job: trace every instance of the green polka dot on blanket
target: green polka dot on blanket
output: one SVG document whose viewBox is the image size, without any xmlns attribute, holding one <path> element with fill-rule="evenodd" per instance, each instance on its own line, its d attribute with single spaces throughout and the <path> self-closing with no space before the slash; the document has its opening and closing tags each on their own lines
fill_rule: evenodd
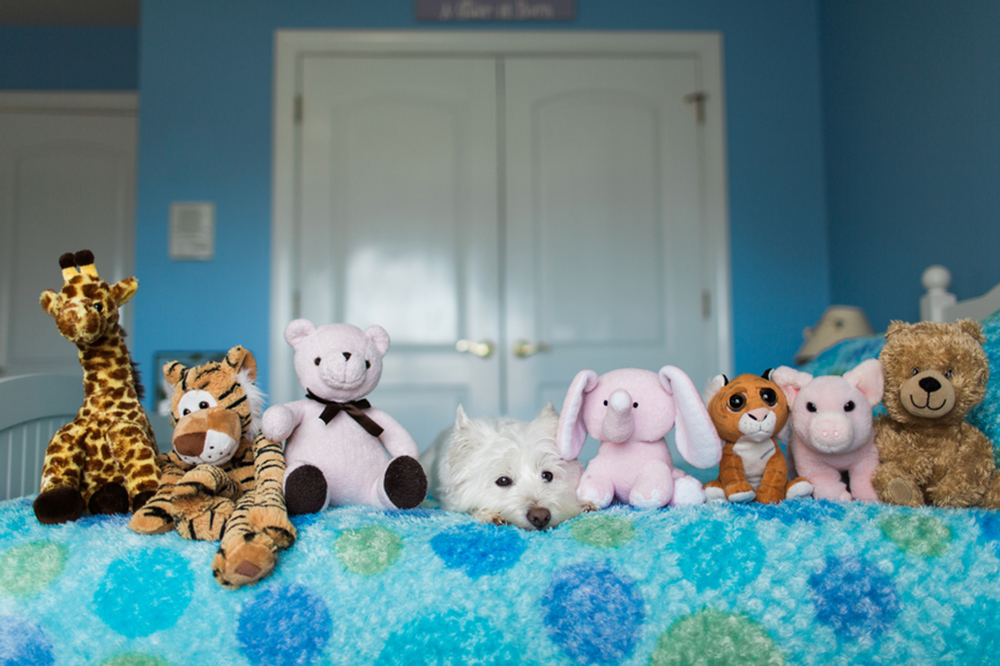
<svg viewBox="0 0 1000 666">
<path fill-rule="evenodd" d="M 1000 465 L 1000 310 L 981 321 L 985 340 L 984 347 L 990 364 L 990 378 L 984 400 L 969 413 L 967 420 L 986 435 L 994 445 L 995 455 Z M 841 375 L 866 359 L 877 358 L 885 342 L 881 334 L 846 340 L 826 350 L 799 369 L 815 376 L 826 375 Z"/>
</svg>

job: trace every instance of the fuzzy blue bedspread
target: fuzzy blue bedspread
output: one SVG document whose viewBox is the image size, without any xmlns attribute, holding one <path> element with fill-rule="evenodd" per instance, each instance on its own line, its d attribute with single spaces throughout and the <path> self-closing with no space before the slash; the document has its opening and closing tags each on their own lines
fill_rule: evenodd
<svg viewBox="0 0 1000 666">
<path fill-rule="evenodd" d="M 215 544 L 184 541 L 175 534 L 144 536 L 128 531 L 124 517 L 86 518 L 74 524 L 46 527 L 35 522 L 28 498 L 0 503 L 0 664 L 182 665 L 187 664 L 698 664 L 996 664 L 1000 650 L 1000 513 L 971 510 L 908 509 L 879 505 L 798 500 L 774 507 L 713 505 L 645 512 L 619 507 L 579 517 L 543 534 L 477 524 L 465 516 L 432 509 L 389 513 L 355 506 L 296 519 L 300 541 L 282 556 L 275 574 L 257 586 L 233 592 L 218 587 L 209 571 Z"/>
</svg>

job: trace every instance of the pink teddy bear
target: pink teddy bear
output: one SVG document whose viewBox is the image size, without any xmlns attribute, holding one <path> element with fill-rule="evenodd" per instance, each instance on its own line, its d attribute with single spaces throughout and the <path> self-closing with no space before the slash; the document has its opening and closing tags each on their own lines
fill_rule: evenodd
<svg viewBox="0 0 1000 666">
<path fill-rule="evenodd" d="M 284 489 L 288 511 L 292 514 L 313 513 L 332 505 L 364 504 L 386 509 L 416 507 L 426 498 L 427 479 L 417 459 L 419 451 L 413 439 L 398 422 L 363 399 L 380 381 L 383 356 L 389 348 L 389 336 L 381 326 L 372 326 L 364 331 L 349 324 L 330 324 L 318 327 L 306 319 L 297 319 L 286 327 L 285 338 L 294 349 L 294 363 L 297 376 L 307 395 L 305 399 L 270 407 L 263 415 L 262 430 L 267 439 L 278 442 L 286 439 Z"/>
<path fill-rule="evenodd" d="M 695 467 L 708 468 L 718 464 L 721 457 L 721 441 L 696 388 L 684 372 L 673 366 L 664 366 L 658 373 L 640 369 L 617 369 L 599 376 L 592 370 L 579 371 L 566 395 L 558 426 L 556 444 L 561 456 L 568 461 L 578 457 L 588 435 L 601 442 L 598 454 L 588 465 L 580 480 L 577 491 L 578 499 L 597 508 L 606 508 L 615 498 L 641 508 L 659 508 L 669 504 L 699 504 L 706 500 L 700 481 L 674 467 L 665 437 L 676 424 L 675 439 L 680 454 Z"/>
<path fill-rule="evenodd" d="M 824 376 L 818 377 L 783 366 L 774 370 L 770 378 L 782 389 L 792 410 L 791 422 L 793 431 L 789 445 L 790 453 L 798 474 L 808 479 L 814 486 L 813 496 L 818 499 L 878 501 L 870 479 L 880 460 L 875 446 L 872 411 L 882 400 L 884 381 L 883 367 L 878 359 L 868 359 L 842 376 Z M 845 473 L 850 485 L 845 484 Z"/>
</svg>

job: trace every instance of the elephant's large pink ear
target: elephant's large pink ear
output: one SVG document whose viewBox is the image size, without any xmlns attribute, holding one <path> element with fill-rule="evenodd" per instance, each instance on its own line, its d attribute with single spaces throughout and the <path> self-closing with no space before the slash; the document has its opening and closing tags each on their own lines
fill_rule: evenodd
<svg viewBox="0 0 1000 666">
<path fill-rule="evenodd" d="M 597 374 L 591 370 L 582 370 L 576 375 L 566 395 L 560 415 L 557 428 L 556 441 L 557 450 L 562 458 L 566 460 L 576 459 L 580 453 L 588 435 L 583 419 L 583 407 L 586 395 L 595 388 L 598 378 Z"/>
<path fill-rule="evenodd" d="M 666 392 L 674 398 L 676 411 L 675 432 L 675 440 L 678 450 L 687 462 L 702 469 L 713 467 L 721 461 L 722 447 L 717 430 L 708 413 L 707 409 L 691 379 L 681 369 L 668 365 L 660 369 L 658 376 L 661 384 Z"/>
<path fill-rule="evenodd" d="M 873 407 L 882 402 L 884 389 L 884 369 L 879 359 L 867 359 L 854 368 L 844 373 L 843 377 L 851 384 L 857 387 Z"/>
</svg>

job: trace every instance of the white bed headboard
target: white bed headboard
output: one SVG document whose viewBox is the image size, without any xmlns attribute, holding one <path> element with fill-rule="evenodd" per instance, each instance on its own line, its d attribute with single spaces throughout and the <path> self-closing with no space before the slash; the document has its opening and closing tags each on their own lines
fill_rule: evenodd
<svg viewBox="0 0 1000 666">
<path fill-rule="evenodd" d="M 922 283 L 926 291 L 920 302 L 920 313 L 922 321 L 949 322 L 965 318 L 981 320 L 1000 309 L 1000 283 L 984 295 L 959 302 L 955 295 L 948 291 L 951 281 L 950 271 L 942 265 L 931 265 L 922 272 Z"/>
</svg>

